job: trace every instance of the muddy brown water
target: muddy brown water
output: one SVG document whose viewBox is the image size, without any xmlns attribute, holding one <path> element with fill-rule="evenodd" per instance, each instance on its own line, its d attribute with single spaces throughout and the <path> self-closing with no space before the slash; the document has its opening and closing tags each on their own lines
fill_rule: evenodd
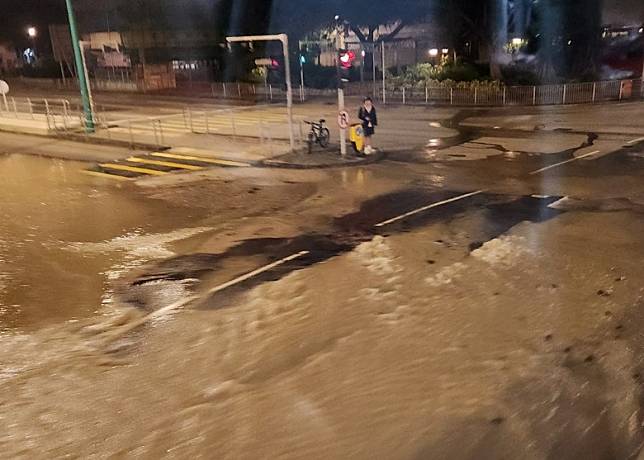
<svg viewBox="0 0 644 460">
<path fill-rule="evenodd" d="M 0 332 L 18 329 L 29 329 L 61 321 L 71 321 L 99 313 L 111 303 L 107 281 L 146 261 L 158 251 L 158 238 L 147 238 L 151 233 L 160 234 L 170 231 L 191 220 L 192 216 L 184 210 L 169 208 L 167 204 L 143 198 L 127 184 L 121 185 L 103 182 L 80 173 L 86 165 L 74 162 L 17 155 L 7 155 L 0 158 Z M 86 245 L 96 245 L 91 251 L 78 250 Z"/>
</svg>

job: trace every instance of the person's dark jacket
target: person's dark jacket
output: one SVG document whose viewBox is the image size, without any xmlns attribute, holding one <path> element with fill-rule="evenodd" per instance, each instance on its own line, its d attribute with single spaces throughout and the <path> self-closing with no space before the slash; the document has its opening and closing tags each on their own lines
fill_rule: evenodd
<svg viewBox="0 0 644 460">
<path fill-rule="evenodd" d="M 366 131 L 369 127 L 369 123 L 371 122 L 372 128 L 378 125 L 377 114 L 375 106 L 372 107 L 371 111 L 367 111 L 363 105 L 359 111 L 358 117 L 362 122 L 362 126 Z"/>
</svg>

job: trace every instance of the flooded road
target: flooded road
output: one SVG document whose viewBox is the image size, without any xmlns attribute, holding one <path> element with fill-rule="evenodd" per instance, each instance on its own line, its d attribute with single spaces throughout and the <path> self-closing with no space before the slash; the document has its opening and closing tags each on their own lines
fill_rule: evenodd
<svg viewBox="0 0 644 460">
<path fill-rule="evenodd" d="M 153 258 L 167 256 L 168 252 L 162 250 L 163 237 L 145 239 L 151 233 L 166 233 L 189 223 L 194 212 L 169 208 L 167 204 L 146 199 L 130 188 L 97 181 L 81 173 L 83 163 L 18 155 L 0 156 L 1 191 L 0 196 L 0 331 L 25 330 L 100 314 L 110 303 L 109 282 L 124 272 Z M 180 233 L 169 238 L 180 239 L 186 235 Z"/>
<path fill-rule="evenodd" d="M 83 165 L 28 157 L 2 156 L 0 164 L 8 174 L 2 202 L 2 328 L 0 341 L 0 458 L 121 457 L 146 458 L 427 459 L 636 459 L 643 444 L 644 280 L 644 191 L 641 158 L 624 149 L 587 161 L 555 148 L 550 159 L 531 154 L 451 161 L 414 161 L 413 156 L 360 168 L 319 171 L 290 171 L 250 168 L 160 178 L 119 186 L 79 175 Z M 558 163 L 562 165 L 535 176 L 529 172 Z M 585 140 L 574 138 L 569 148 L 578 148 Z"/>
</svg>

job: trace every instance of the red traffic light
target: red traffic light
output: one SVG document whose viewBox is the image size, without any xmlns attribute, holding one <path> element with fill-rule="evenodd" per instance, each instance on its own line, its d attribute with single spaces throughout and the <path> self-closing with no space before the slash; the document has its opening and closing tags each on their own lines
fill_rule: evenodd
<svg viewBox="0 0 644 460">
<path fill-rule="evenodd" d="M 345 69 L 349 69 L 351 68 L 356 57 L 356 56 L 355 52 L 351 51 L 343 50 L 345 51 L 340 51 L 339 56 L 340 65 Z"/>
</svg>

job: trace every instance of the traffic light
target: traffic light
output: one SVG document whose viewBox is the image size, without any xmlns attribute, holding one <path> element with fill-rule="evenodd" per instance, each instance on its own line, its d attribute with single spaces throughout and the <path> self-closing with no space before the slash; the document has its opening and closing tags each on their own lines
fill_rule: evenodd
<svg viewBox="0 0 644 460">
<path fill-rule="evenodd" d="M 339 84 L 350 81 L 350 72 L 354 62 L 356 58 L 355 52 L 348 50 L 339 50 L 338 60 L 339 66 L 338 65 L 339 80 Z"/>
<path fill-rule="evenodd" d="M 339 58 L 340 66 L 344 69 L 351 69 L 355 60 L 356 56 L 355 52 L 348 50 L 340 50 L 339 54 Z"/>
</svg>

